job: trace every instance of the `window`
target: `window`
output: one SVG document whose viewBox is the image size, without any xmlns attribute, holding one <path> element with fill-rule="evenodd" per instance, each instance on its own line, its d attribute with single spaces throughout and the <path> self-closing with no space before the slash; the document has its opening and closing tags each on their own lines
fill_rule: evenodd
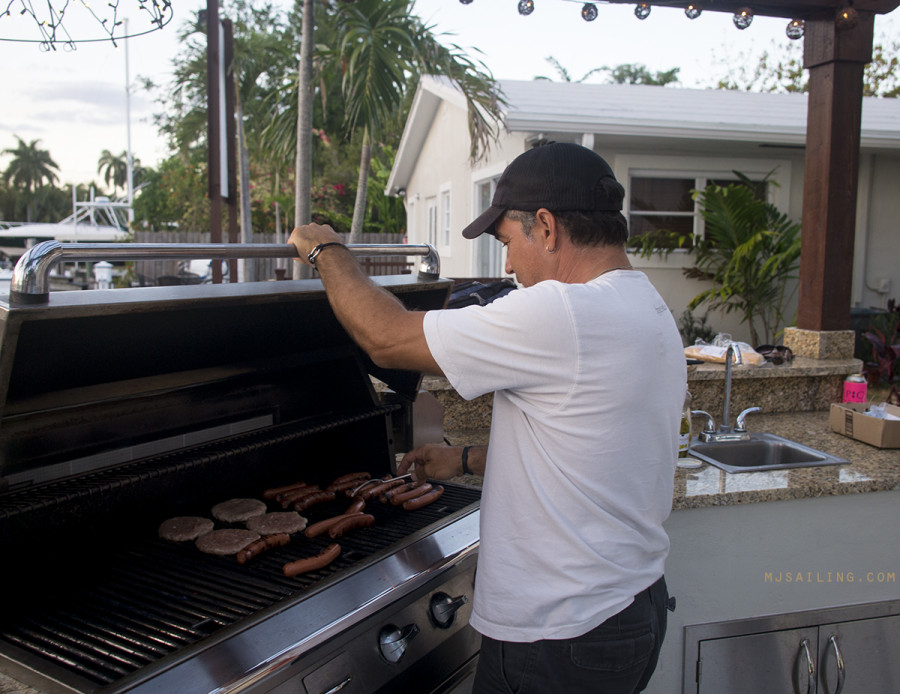
<svg viewBox="0 0 900 694">
<path fill-rule="evenodd" d="M 485 233 L 476 239 L 476 248 L 474 270 L 474 276 L 483 278 L 500 277 L 504 274 L 503 248 L 493 235 Z M 476 182 L 475 187 L 475 218 L 489 208 L 500 175 L 498 175 L 494 177 Z"/>
<path fill-rule="evenodd" d="M 701 190 L 710 184 L 726 185 L 739 182 L 737 177 L 718 176 L 714 179 L 700 176 L 692 178 L 632 175 L 629 182 L 628 216 L 630 237 L 666 232 L 687 237 L 703 235 L 703 219 L 692 195 L 693 190 Z M 753 181 L 754 193 L 759 197 L 765 199 L 767 195 L 767 183 L 763 181 Z"/>
<path fill-rule="evenodd" d="M 447 251 L 450 247 L 451 223 L 450 225 L 451 215 L 451 200 L 450 189 L 440 191 L 441 203 L 440 211 L 441 215 L 440 222 L 440 242 L 442 250 Z"/>
<path fill-rule="evenodd" d="M 428 197 L 426 201 L 427 227 L 427 243 L 433 246 L 437 247 L 438 227 L 438 220 L 437 197 Z"/>
</svg>

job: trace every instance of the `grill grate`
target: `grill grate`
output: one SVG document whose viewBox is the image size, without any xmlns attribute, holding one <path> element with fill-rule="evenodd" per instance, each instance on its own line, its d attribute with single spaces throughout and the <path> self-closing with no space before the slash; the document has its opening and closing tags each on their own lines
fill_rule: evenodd
<svg viewBox="0 0 900 694">
<path fill-rule="evenodd" d="M 19 611 L 0 616 L 0 644 L 9 643 L 41 660 L 45 660 L 102 687 L 281 602 L 302 600 L 304 594 L 397 549 L 412 536 L 437 523 L 443 523 L 479 499 L 480 491 L 467 487 L 445 484 L 445 493 L 437 503 L 412 513 L 371 501 L 367 510 L 376 516 L 376 524 L 339 539 L 343 553 L 336 562 L 322 570 L 290 579 L 282 574 L 283 564 L 318 552 L 333 541 L 327 537 L 310 540 L 298 534 L 288 546 L 276 549 L 242 566 L 234 558 L 203 555 L 190 543 L 177 545 L 150 537 L 104 555 L 103 563 L 94 565 L 71 589 L 48 596 L 44 590 L 29 591 L 26 586 L 19 586 L 21 595 L 30 595 Z M 310 522 L 341 512 L 346 501 L 319 507 L 309 515 Z"/>
</svg>

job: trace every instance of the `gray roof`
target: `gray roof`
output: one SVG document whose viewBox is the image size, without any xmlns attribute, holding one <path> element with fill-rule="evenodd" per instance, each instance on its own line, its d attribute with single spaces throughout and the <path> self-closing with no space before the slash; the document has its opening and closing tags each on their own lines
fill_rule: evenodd
<svg viewBox="0 0 900 694">
<path fill-rule="evenodd" d="M 511 132 L 592 134 L 618 137 L 665 138 L 669 142 L 676 140 L 701 140 L 758 143 L 801 146 L 805 144 L 807 94 L 782 94 L 635 85 L 574 83 L 568 82 L 500 80 L 499 86 L 506 99 L 506 126 Z M 441 100 L 466 108 L 461 94 L 446 78 L 427 76 L 421 79 L 406 125 L 387 189 L 390 195 L 405 187 Z M 865 97 L 862 102 L 861 148 L 900 150 L 900 99 Z"/>
<path fill-rule="evenodd" d="M 508 102 L 507 123 L 511 131 L 537 131 L 549 129 L 560 132 L 678 137 L 800 144 L 805 142 L 807 94 L 782 94 L 716 90 L 686 89 L 657 86 L 502 80 L 499 84 Z M 900 148 L 900 99 L 864 98 L 861 130 L 862 146 Z"/>
</svg>

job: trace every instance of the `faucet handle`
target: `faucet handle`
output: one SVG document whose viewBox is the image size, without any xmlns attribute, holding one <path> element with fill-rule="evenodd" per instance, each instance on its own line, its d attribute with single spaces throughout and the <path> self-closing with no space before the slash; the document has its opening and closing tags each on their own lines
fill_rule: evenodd
<svg viewBox="0 0 900 694">
<path fill-rule="evenodd" d="M 707 418 L 706 424 L 702 432 L 709 433 L 714 433 L 716 430 L 715 423 L 713 418 L 708 412 L 701 410 L 691 410 L 691 415 L 701 415 Z"/>
<path fill-rule="evenodd" d="M 754 413 L 757 413 L 761 411 L 761 407 L 751 407 L 747 408 L 740 412 L 736 420 L 735 432 L 746 432 L 745 419 L 746 415 Z"/>
</svg>

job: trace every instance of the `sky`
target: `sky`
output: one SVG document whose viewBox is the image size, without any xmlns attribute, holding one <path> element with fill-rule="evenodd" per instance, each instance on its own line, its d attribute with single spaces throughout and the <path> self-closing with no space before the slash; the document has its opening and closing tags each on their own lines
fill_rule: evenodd
<svg viewBox="0 0 900 694">
<path fill-rule="evenodd" d="M 760 52 L 784 50 L 791 43 L 784 34 L 786 19 L 756 17 L 748 29 L 739 31 L 728 14 L 708 11 L 690 21 L 680 9 L 655 7 L 643 22 L 634 16 L 634 6 L 598 4 L 599 17 L 588 23 L 580 17 L 582 2 L 570 0 L 534 0 L 535 10 L 529 17 L 517 14 L 517 0 L 473 0 L 465 6 L 456 0 L 415 0 L 416 11 L 444 43 L 454 43 L 485 63 L 496 79 L 532 79 L 538 75 L 561 79 L 547 59 L 551 55 L 566 69 L 572 80 L 579 80 L 593 68 L 636 62 L 655 72 L 678 67 L 681 87 L 708 88 L 740 63 L 754 65 Z M 163 29 L 113 44 L 109 41 L 77 43 L 75 50 L 42 51 L 38 43 L 0 40 L 0 151 L 16 146 L 15 135 L 27 142 L 37 139 L 60 167 L 60 183 L 103 182 L 96 165 L 104 148 L 117 155 L 128 148 L 129 132 L 132 154 L 146 166 L 154 166 L 167 156 L 166 144 L 153 124 L 153 115 L 161 109 L 155 95 L 139 88 L 143 77 L 163 86 L 171 81 L 172 62 L 180 50 L 178 35 L 206 4 L 205 0 L 171 0 L 175 16 Z M 0 39 L 36 36 L 35 23 L 17 12 L 26 0 L 13 0 L 12 14 L 0 18 Z M 102 36 L 82 3 L 71 2 L 64 22 L 73 38 Z M 129 32 L 143 30 L 151 25 L 139 14 L 137 0 L 120 0 L 117 19 L 128 19 Z M 876 19 L 876 37 L 900 35 L 900 12 Z M 0 170 L 5 169 L 11 157 L 0 153 Z M 290 7 L 290 0 L 273 0 L 276 6 Z M 227 2 L 220 0 L 223 15 L 227 14 Z"/>
</svg>

